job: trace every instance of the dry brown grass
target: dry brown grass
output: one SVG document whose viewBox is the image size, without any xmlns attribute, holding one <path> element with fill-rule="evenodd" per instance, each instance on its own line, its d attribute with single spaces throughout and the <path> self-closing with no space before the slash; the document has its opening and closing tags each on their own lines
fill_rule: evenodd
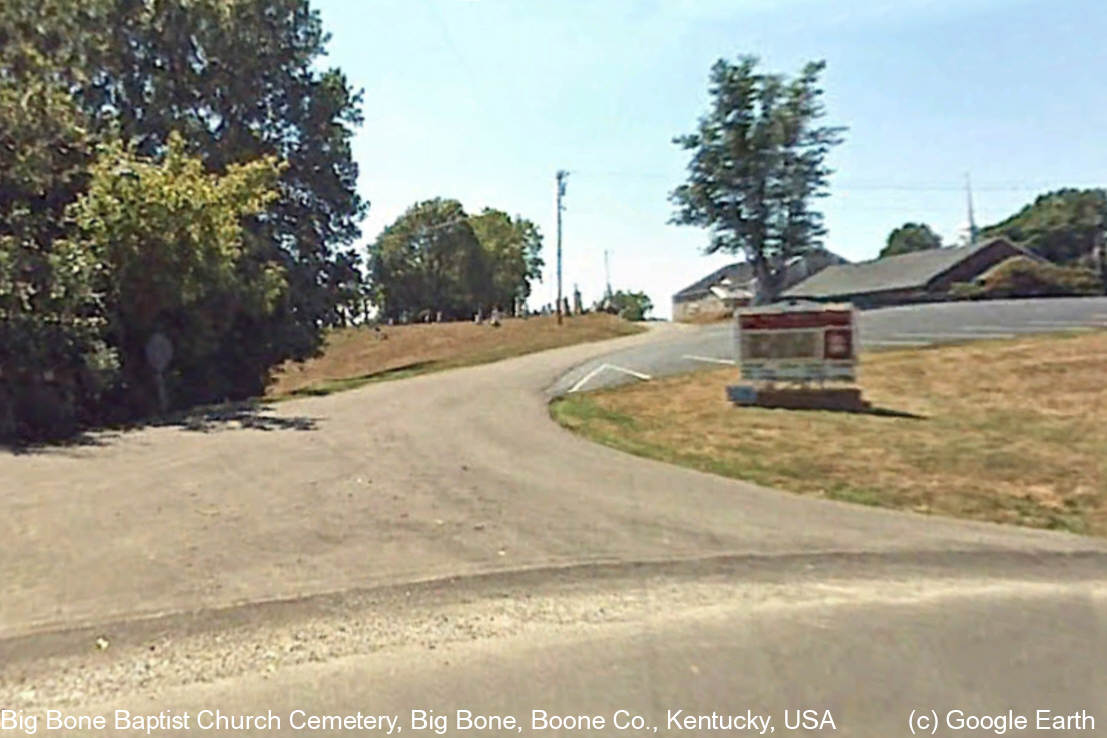
<svg viewBox="0 0 1107 738">
<path fill-rule="evenodd" d="M 605 339 L 640 332 L 642 327 L 607 314 L 600 313 L 568 318 L 559 327 L 555 316 L 505 320 L 499 328 L 468 322 L 382 326 L 379 334 L 369 327 L 348 328 L 331 333 L 322 356 L 300 364 L 289 362 L 279 372 L 267 395 L 274 398 L 308 394 L 324 394 L 357 386 L 377 379 L 401 377 L 435 370 L 488 362 L 562 346 Z"/>
<path fill-rule="evenodd" d="M 698 313 L 683 320 L 681 322 L 692 324 L 710 324 L 734 320 L 733 311 L 725 310 L 720 311 L 707 311 Z"/>
<path fill-rule="evenodd" d="M 686 375 L 562 400 L 552 410 L 562 424 L 623 450 L 796 492 L 922 512 L 1107 535 L 1107 333 L 1059 337 L 1038 337 L 919 350 L 865 354 L 860 369 L 860 386 L 875 408 L 911 414 L 917 417 L 733 407 L 725 399 L 724 386 L 739 381 L 734 369 Z"/>
</svg>

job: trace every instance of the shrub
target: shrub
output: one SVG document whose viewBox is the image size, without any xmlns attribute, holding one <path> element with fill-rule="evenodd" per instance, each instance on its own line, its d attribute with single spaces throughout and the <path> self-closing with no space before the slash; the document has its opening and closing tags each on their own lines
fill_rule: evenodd
<svg viewBox="0 0 1107 738">
<path fill-rule="evenodd" d="M 1050 263 L 1040 262 L 1028 257 L 1020 256 L 1006 260 L 979 277 L 973 282 L 964 282 L 951 285 L 950 296 L 959 299 L 986 299 L 1028 297 L 1094 295 L 1103 293 L 1103 283 L 1099 275 L 1089 269 L 1081 267 L 1063 267 Z"/>
</svg>

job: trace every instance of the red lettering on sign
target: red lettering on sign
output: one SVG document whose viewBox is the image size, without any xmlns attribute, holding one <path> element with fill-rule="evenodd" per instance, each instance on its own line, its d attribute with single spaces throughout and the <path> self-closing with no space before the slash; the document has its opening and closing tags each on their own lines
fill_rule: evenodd
<svg viewBox="0 0 1107 738">
<path fill-rule="evenodd" d="M 794 312 L 739 314 L 739 322 L 741 329 L 762 330 L 768 330 L 814 328 L 837 326 L 850 326 L 852 322 L 852 313 L 848 311 L 798 311 Z"/>
</svg>

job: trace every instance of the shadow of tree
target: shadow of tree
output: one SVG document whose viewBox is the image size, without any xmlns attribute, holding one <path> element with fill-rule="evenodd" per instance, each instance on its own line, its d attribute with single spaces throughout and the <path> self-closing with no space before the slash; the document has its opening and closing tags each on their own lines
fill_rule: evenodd
<svg viewBox="0 0 1107 738">
<path fill-rule="evenodd" d="M 317 426 L 317 419 L 304 416 L 285 416 L 274 414 L 272 404 L 253 400 L 237 403 L 230 403 L 219 406 L 193 409 L 163 420 L 155 420 L 149 425 L 179 427 L 183 430 L 206 433 L 242 429 L 269 431 L 289 430 L 298 431 L 308 431 L 315 430 Z"/>
<path fill-rule="evenodd" d="M 0 448 L 20 455 L 77 449 L 87 447 L 105 447 L 131 433 L 148 428 L 175 428 L 189 432 L 213 433 L 240 430 L 283 431 L 312 431 L 318 428 L 318 419 L 305 416 L 291 416 L 276 414 L 273 404 L 257 400 L 248 400 L 193 408 L 172 413 L 164 417 L 156 417 L 133 421 L 122 425 L 85 429 L 70 437 L 54 441 L 17 444 L 0 441 Z"/>
</svg>

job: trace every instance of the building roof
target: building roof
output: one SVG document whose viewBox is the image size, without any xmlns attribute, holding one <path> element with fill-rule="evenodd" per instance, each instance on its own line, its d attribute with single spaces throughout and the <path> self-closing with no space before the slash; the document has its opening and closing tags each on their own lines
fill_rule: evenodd
<svg viewBox="0 0 1107 738">
<path fill-rule="evenodd" d="M 993 247 L 1000 242 L 1017 249 L 1019 248 L 1006 239 L 998 238 L 982 244 L 926 250 L 854 264 L 829 266 L 784 292 L 782 296 L 786 298 L 821 298 L 919 288 L 924 287 L 937 277 L 948 271 L 975 252 Z"/>
<path fill-rule="evenodd" d="M 721 300 L 749 300 L 753 298 L 753 292 L 745 286 L 739 285 L 735 285 L 728 282 L 715 285 L 709 288 L 710 293 Z"/>
<path fill-rule="evenodd" d="M 679 302 L 688 301 L 701 298 L 709 293 L 711 287 L 727 279 L 734 285 L 745 284 L 753 279 L 753 266 L 747 262 L 737 262 L 720 268 L 681 290 L 673 295 L 673 300 Z"/>
<path fill-rule="evenodd" d="M 674 302 L 684 302 L 699 299 L 711 293 L 711 288 L 727 280 L 729 293 L 744 290 L 752 294 L 753 289 L 751 285 L 755 278 L 753 268 L 750 263 L 743 261 L 725 266 L 711 273 L 673 295 Z M 783 283 L 788 286 L 793 285 L 805 278 L 811 273 L 816 273 L 829 264 L 841 264 L 848 263 L 845 259 L 825 249 L 816 248 L 803 255 L 795 257 L 785 265 Z"/>
</svg>

